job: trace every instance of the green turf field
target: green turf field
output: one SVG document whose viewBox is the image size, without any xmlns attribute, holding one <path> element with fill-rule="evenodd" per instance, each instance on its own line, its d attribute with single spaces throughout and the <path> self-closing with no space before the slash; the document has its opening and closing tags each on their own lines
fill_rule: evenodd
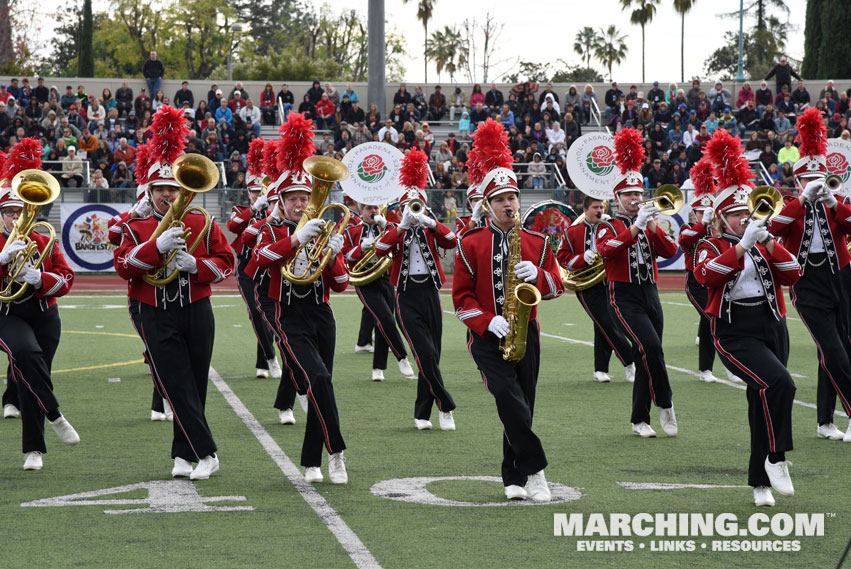
<svg viewBox="0 0 851 569">
<path fill-rule="evenodd" d="M 44 471 L 24 472 L 19 420 L 0 420 L 1 567 L 292 567 L 296 568 L 374 566 L 387 568 L 618 567 L 834 567 L 851 533 L 851 494 L 847 491 L 850 445 L 815 438 L 815 410 L 799 404 L 794 407 L 795 452 L 789 455 L 796 496 L 789 498 L 776 495 L 777 508 L 756 510 L 749 487 L 628 491 L 617 482 L 745 485 L 749 444 L 744 391 L 726 384 L 700 384 L 694 374 L 670 371 L 680 431 L 678 438 L 663 437 L 655 408 L 652 422 L 661 437 L 645 440 L 632 436 L 629 423 L 631 389 L 614 357 L 611 385 L 592 382 L 591 324 L 572 295 L 545 303 L 540 315 L 544 336 L 535 426 L 549 456 L 548 481 L 575 488 L 582 496 L 573 502 L 511 507 L 430 505 L 377 497 L 369 490 L 380 481 L 416 477 L 499 476 L 501 432 L 495 408 L 466 350 L 463 324 L 445 313 L 442 371 L 457 405 L 457 432 L 416 431 L 412 425 L 415 382 L 403 379 L 392 362 L 383 384 L 370 382 L 371 356 L 353 354 L 361 305 L 354 295 L 332 297 L 339 328 L 334 380 L 347 451 L 348 486 L 334 486 L 325 480 L 309 498 L 323 513 L 321 518 L 284 474 L 287 458 L 276 454 L 276 445 L 297 465 L 305 420 L 297 404 L 295 426 L 279 426 L 273 404 L 277 380 L 253 378 L 254 338 L 239 296 L 214 296 L 217 329 L 213 367 L 222 380 L 210 385 L 206 411 L 220 450 L 221 470 L 206 482 L 170 484 L 171 424 L 149 422 L 151 383 L 122 297 L 68 297 L 61 300 L 64 335 L 54 366 L 54 381 L 61 408 L 83 438 L 77 447 L 63 447 L 48 427 Z M 825 514 L 824 537 L 762 537 L 800 541 L 798 552 L 711 552 L 711 541 L 734 538 L 695 537 L 696 551 L 681 553 L 651 551 L 655 541 L 689 539 L 649 537 L 554 537 L 554 514 L 731 513 L 743 522 L 756 513 Z M 666 359 L 671 367 L 697 371 L 696 314 L 682 294 L 664 294 Z M 789 370 L 797 376 L 799 402 L 815 403 L 816 348 L 798 319 L 788 321 L 793 343 Z M 456 502 L 503 503 L 501 483 L 475 480 L 438 480 L 427 487 L 434 496 Z M 130 502 L 53 507 L 21 507 L 25 503 L 79 493 L 125 487 L 126 492 L 101 495 L 89 500 Z M 633 552 L 578 552 L 581 540 L 633 540 Z M 206 508 L 210 511 L 106 514 L 104 510 L 148 509 L 151 499 L 162 509 Z M 340 542 L 325 524 L 348 530 Z M 837 416 L 837 426 L 844 431 L 847 419 Z M 215 385 L 233 393 L 227 400 Z"/>
</svg>

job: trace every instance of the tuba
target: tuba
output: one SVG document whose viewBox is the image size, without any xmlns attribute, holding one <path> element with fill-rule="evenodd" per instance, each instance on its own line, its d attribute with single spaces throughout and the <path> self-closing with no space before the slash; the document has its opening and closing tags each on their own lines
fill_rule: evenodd
<svg viewBox="0 0 851 569">
<path fill-rule="evenodd" d="M 385 274 L 388 269 L 392 266 L 393 260 L 393 252 L 379 259 L 373 263 L 376 258 L 375 247 L 374 243 L 367 251 L 363 252 L 363 256 L 349 271 L 349 280 L 352 285 L 358 287 L 370 284 Z M 384 236 L 390 227 L 388 223 L 382 231 L 380 235 L 376 238 L 376 242 Z M 387 207 L 382 205 L 381 212 L 382 217 L 386 217 Z"/>
<path fill-rule="evenodd" d="M 509 333 L 499 341 L 504 360 L 518 362 L 524 358 L 526 350 L 526 340 L 528 329 L 530 312 L 541 300 L 541 295 L 537 288 L 529 283 L 519 282 L 514 272 L 514 266 L 522 261 L 521 250 L 521 237 L 522 227 L 519 212 L 514 212 L 514 230 L 509 243 L 509 252 L 506 266 L 505 291 L 507 295 L 502 314 L 509 324 Z"/>
<path fill-rule="evenodd" d="M 188 242 L 191 236 L 191 230 L 182 221 L 190 211 L 197 211 L 205 216 L 205 224 L 201 232 L 189 246 L 187 252 L 192 255 L 209 231 L 212 219 L 208 212 L 199 206 L 188 206 L 197 194 L 209 191 L 218 184 L 220 176 L 218 169 L 209 158 L 195 154 L 184 154 L 177 158 L 173 165 L 174 176 L 181 188 L 178 197 L 171 205 L 148 240 L 155 240 L 165 231 L 173 227 L 180 227 L 184 229 L 184 238 Z M 175 257 L 178 251 L 172 251 L 163 264 L 155 273 L 143 275 L 144 281 L 154 286 L 163 286 L 173 281 L 180 272 L 176 269 L 167 274 L 167 266 Z"/>
<path fill-rule="evenodd" d="M 342 204 L 333 203 L 323 206 L 334 184 L 348 176 L 349 170 L 341 161 L 328 157 L 312 156 L 304 160 L 303 169 L 314 178 L 309 201 L 294 232 L 298 232 L 309 220 L 321 218 L 332 209 L 340 209 L 343 213 L 343 219 L 338 223 L 326 223 L 321 234 L 310 242 L 300 244 L 295 255 L 284 263 L 281 268 L 282 276 L 292 283 L 304 285 L 312 283 L 318 279 L 330 262 L 332 257 L 328 244 L 330 237 L 335 233 L 341 235 L 345 232 L 350 216 L 350 210 Z M 307 266 L 302 269 L 295 267 L 300 255 L 306 256 Z"/>
<path fill-rule="evenodd" d="M 0 291 L 0 302 L 12 302 L 23 297 L 29 286 L 28 282 L 20 284 L 17 291 L 11 292 L 16 279 L 28 265 L 38 270 L 51 251 L 56 241 L 55 229 L 47 221 L 35 222 L 41 207 L 53 202 L 60 196 L 60 186 L 55 177 L 38 169 L 28 169 L 20 172 L 14 176 L 11 182 L 11 191 L 19 196 L 25 205 L 3 248 L 4 251 L 13 241 L 20 240 L 26 242 L 26 248 L 18 252 L 8 265 L 8 285 Z M 29 237 L 37 227 L 43 227 L 49 232 L 49 242 L 39 255 L 36 242 Z"/>
<path fill-rule="evenodd" d="M 659 209 L 658 214 L 663 215 L 671 216 L 680 211 L 684 204 L 684 198 L 681 190 L 675 184 L 665 184 L 656 189 L 652 198 L 638 202 L 635 204 L 640 206 L 645 204 L 652 203 Z"/>
</svg>

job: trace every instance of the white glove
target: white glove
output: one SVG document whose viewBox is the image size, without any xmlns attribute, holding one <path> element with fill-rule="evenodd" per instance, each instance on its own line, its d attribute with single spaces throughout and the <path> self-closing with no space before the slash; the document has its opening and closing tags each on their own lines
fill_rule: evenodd
<svg viewBox="0 0 851 569">
<path fill-rule="evenodd" d="M 371 236 L 369 237 L 363 238 L 360 243 L 360 246 L 362 250 L 367 250 L 373 246 L 375 242 L 375 238 Z"/>
<path fill-rule="evenodd" d="M 259 211 L 263 209 L 268 206 L 268 200 L 267 196 L 261 194 L 255 201 L 250 208 L 255 211 Z"/>
<path fill-rule="evenodd" d="M 435 228 L 437 223 L 434 219 L 430 217 L 424 212 L 421 212 L 417 217 L 422 224 L 427 227 L 431 228 Z"/>
<path fill-rule="evenodd" d="M 590 265 L 594 260 L 596 256 L 596 252 L 590 249 L 584 252 L 583 257 L 584 262 L 588 265 Z"/>
<path fill-rule="evenodd" d="M 496 337 L 501 338 L 505 337 L 508 333 L 510 329 L 509 323 L 504 317 L 500 316 L 495 316 L 488 325 L 488 330 L 496 336 Z"/>
<path fill-rule="evenodd" d="M 837 205 L 837 200 L 833 192 L 827 190 L 825 194 L 819 197 L 819 201 L 823 202 L 827 208 L 832 208 Z"/>
<path fill-rule="evenodd" d="M 328 246 L 332 252 L 332 256 L 336 256 L 341 250 L 343 246 L 344 242 L 343 236 L 338 234 L 333 234 L 328 241 Z"/>
<path fill-rule="evenodd" d="M 178 251 L 174 260 L 174 264 L 177 269 L 192 274 L 196 274 L 198 271 L 197 266 L 197 262 L 194 256 L 183 250 Z"/>
<path fill-rule="evenodd" d="M 419 218 L 411 212 L 407 205 L 403 211 L 401 222 L 399 223 L 399 227 L 404 230 L 410 229 L 413 226 L 417 225 L 419 222 Z"/>
<path fill-rule="evenodd" d="M 300 229 L 296 233 L 296 237 L 300 244 L 304 244 L 320 234 L 324 226 L 324 220 L 320 219 L 311 219 Z"/>
<path fill-rule="evenodd" d="M 513 267 L 517 278 L 521 279 L 525 282 L 532 283 L 536 283 L 538 276 L 538 269 L 531 261 L 522 261 Z"/>
<path fill-rule="evenodd" d="M 710 225 L 713 217 L 713 210 L 710 208 L 706 208 L 702 216 L 702 224 L 706 225 Z"/>
<path fill-rule="evenodd" d="M 639 209 L 635 224 L 638 229 L 642 231 L 646 229 L 648 223 L 657 212 L 658 214 L 658 210 L 654 205 L 647 205 L 643 206 Z"/>
<path fill-rule="evenodd" d="M 806 185 L 802 193 L 806 200 L 815 200 L 818 196 L 819 191 L 823 188 L 823 180 L 813 180 Z"/>
<path fill-rule="evenodd" d="M 471 220 L 477 223 L 481 221 L 485 213 L 484 208 L 484 200 L 479 200 L 473 208 L 471 215 Z"/>
<path fill-rule="evenodd" d="M 275 220 L 281 220 L 281 214 L 279 206 L 280 205 L 276 202 L 271 212 L 271 218 Z"/>
<path fill-rule="evenodd" d="M 42 275 L 41 271 L 30 267 L 27 267 L 19 273 L 15 280 L 20 283 L 26 283 L 38 289 L 42 288 Z"/>
<path fill-rule="evenodd" d="M 185 246 L 184 231 L 181 227 L 174 227 L 165 231 L 157 238 L 156 243 L 158 251 L 162 254 L 169 251 L 181 248 Z"/>
<path fill-rule="evenodd" d="M 748 225 L 740 241 L 740 245 L 748 252 L 757 242 L 761 242 L 769 238 L 769 233 L 764 227 L 765 220 L 760 220 L 758 221 L 751 221 Z"/>
<path fill-rule="evenodd" d="M 149 216 L 152 212 L 152 207 L 149 196 L 146 192 L 141 199 L 137 202 L 133 209 L 134 212 L 140 217 L 145 217 Z"/>
<path fill-rule="evenodd" d="M 16 240 L 11 243 L 8 246 L 4 251 L 0 252 L 0 264 L 7 265 L 11 261 L 15 254 L 21 251 L 27 247 L 27 245 L 24 241 L 20 240 Z"/>
<path fill-rule="evenodd" d="M 376 214 L 373 218 L 373 223 L 377 224 L 383 229 L 386 227 L 387 221 L 384 217 L 379 214 Z"/>
<path fill-rule="evenodd" d="M 612 219 L 611 216 L 605 213 L 602 213 L 600 217 L 600 222 L 606 222 Z"/>
</svg>

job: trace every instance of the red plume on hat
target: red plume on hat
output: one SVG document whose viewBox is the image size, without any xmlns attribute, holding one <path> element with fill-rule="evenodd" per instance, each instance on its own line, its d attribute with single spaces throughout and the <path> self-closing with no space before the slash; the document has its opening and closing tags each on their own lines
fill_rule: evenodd
<svg viewBox="0 0 851 569">
<path fill-rule="evenodd" d="M 617 165 L 621 173 L 625 175 L 630 171 L 637 171 L 641 168 L 645 155 L 641 134 L 636 130 L 632 128 L 624 128 L 618 133 L 614 135 L 614 139 L 615 153 Z"/>
<path fill-rule="evenodd" d="M 696 197 L 714 194 L 717 189 L 714 179 L 714 175 L 712 162 L 706 157 L 703 157 L 692 167 L 689 173 L 690 177 L 695 188 L 694 195 Z"/>
<path fill-rule="evenodd" d="M 706 154 L 714 166 L 714 172 L 718 182 L 718 188 L 725 189 L 732 187 L 753 187 L 748 159 L 743 155 L 740 140 L 723 129 L 717 129 L 708 143 L 706 149 Z"/>
<path fill-rule="evenodd" d="M 0 180 L 1 180 L 5 178 L 5 165 L 7 158 L 7 154 L 1 150 L 0 151 Z"/>
<path fill-rule="evenodd" d="M 799 133 L 795 140 L 800 142 L 799 151 L 800 156 L 821 156 L 826 154 L 827 148 L 827 133 L 826 128 L 823 122 L 821 112 L 816 108 L 812 107 L 804 111 L 798 118 L 796 122 L 796 127 Z"/>
<path fill-rule="evenodd" d="M 401 185 L 405 188 L 417 188 L 421 190 L 426 186 L 428 178 L 428 156 L 422 151 L 415 149 L 411 149 L 403 158 L 401 164 L 399 179 Z"/>
<path fill-rule="evenodd" d="M 162 105 L 153 117 L 151 128 L 154 134 L 149 143 L 153 161 L 171 165 L 178 157 L 184 153 L 185 140 L 189 133 L 187 122 L 183 115 L 183 111 L 167 105 Z"/>
<path fill-rule="evenodd" d="M 479 185 L 487 174 L 492 170 L 499 168 L 511 169 L 513 162 L 512 154 L 508 145 L 508 136 L 503 126 L 489 117 L 483 126 L 479 126 L 472 136 L 473 146 L 468 155 L 467 165 L 470 185 Z"/>
<path fill-rule="evenodd" d="M 135 154 L 136 167 L 134 173 L 136 183 L 140 186 L 148 183 L 148 171 L 152 164 L 152 159 L 150 149 L 148 144 L 143 144 L 136 147 L 136 156 Z"/>
<path fill-rule="evenodd" d="M 21 171 L 29 169 L 40 169 L 42 164 L 43 150 L 38 140 L 34 138 L 24 138 L 13 146 L 6 158 L 5 163 L 3 176 L 0 176 L 5 179 L 7 184 L 11 184 L 13 177 Z"/>
<path fill-rule="evenodd" d="M 301 113 L 289 113 L 287 122 L 282 125 L 279 130 L 281 137 L 281 145 L 277 157 L 279 170 L 297 175 L 302 175 L 303 163 L 305 159 L 315 154 L 313 126 L 312 120 L 308 119 Z"/>
<path fill-rule="evenodd" d="M 264 148 L 266 144 L 265 140 L 261 138 L 256 138 L 251 141 L 247 155 L 248 169 L 248 174 L 259 179 L 263 178 L 262 168 L 262 164 L 264 156 Z"/>
</svg>

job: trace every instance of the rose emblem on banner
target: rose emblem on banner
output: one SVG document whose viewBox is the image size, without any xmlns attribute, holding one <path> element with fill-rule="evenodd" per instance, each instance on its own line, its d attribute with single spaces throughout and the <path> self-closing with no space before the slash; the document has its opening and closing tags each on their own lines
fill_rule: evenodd
<svg viewBox="0 0 851 569">
<path fill-rule="evenodd" d="M 840 176 L 844 184 L 846 182 L 851 174 L 851 167 L 847 159 L 839 152 L 829 154 L 826 158 L 826 166 L 829 174 Z"/>
<path fill-rule="evenodd" d="M 381 180 L 388 170 L 382 157 L 376 154 L 372 154 L 365 157 L 358 166 L 357 170 L 359 178 L 365 182 L 371 183 L 375 183 Z"/>
<path fill-rule="evenodd" d="M 614 167 L 614 153 L 610 147 L 602 145 L 594 148 L 586 157 L 586 163 L 591 172 L 599 176 L 604 177 L 611 173 Z"/>
</svg>

